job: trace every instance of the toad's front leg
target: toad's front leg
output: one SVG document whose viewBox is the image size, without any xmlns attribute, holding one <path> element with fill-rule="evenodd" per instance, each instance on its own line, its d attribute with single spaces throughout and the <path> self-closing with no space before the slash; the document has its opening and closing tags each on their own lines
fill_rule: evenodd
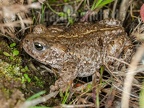
<svg viewBox="0 0 144 108">
<path fill-rule="evenodd" d="M 60 89 L 60 90 L 65 91 L 66 91 L 66 90 L 68 87 L 73 81 L 77 76 L 77 72 L 78 74 L 77 69 L 77 64 L 75 62 L 71 62 L 67 61 L 69 62 L 64 63 L 62 69 L 62 71 L 61 69 L 59 76 L 60 74 L 60 78 L 55 82 L 55 85 L 52 85 L 50 88 L 50 92 L 56 91 Z"/>
</svg>

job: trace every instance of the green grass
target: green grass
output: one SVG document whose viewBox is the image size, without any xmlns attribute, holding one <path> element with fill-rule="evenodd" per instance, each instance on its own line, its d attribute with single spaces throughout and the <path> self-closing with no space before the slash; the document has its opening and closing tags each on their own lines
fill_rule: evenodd
<svg viewBox="0 0 144 108">
<path fill-rule="evenodd" d="M 94 0 L 93 4 L 91 8 L 92 11 L 96 9 L 97 8 L 101 8 L 106 5 L 114 1 L 115 0 Z"/>
<path fill-rule="evenodd" d="M 139 100 L 139 104 L 140 108 L 144 108 L 144 83 L 143 81 L 142 87 L 140 93 Z"/>
<path fill-rule="evenodd" d="M 46 91 L 42 91 L 40 92 L 39 92 L 33 95 L 26 100 L 26 101 L 30 101 L 37 98 L 46 93 Z"/>
</svg>

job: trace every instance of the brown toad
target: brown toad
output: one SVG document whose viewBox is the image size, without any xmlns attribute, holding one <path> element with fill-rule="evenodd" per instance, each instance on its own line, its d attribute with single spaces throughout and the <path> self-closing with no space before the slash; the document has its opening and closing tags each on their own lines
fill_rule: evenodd
<svg viewBox="0 0 144 108">
<path fill-rule="evenodd" d="M 77 77 L 84 77 L 89 76 L 93 74 L 99 69 L 101 65 L 105 65 L 107 68 L 114 69 L 118 69 L 120 65 L 120 63 L 115 61 L 115 60 L 109 58 L 109 56 L 115 57 L 125 61 L 129 61 L 132 49 L 132 45 L 131 42 L 124 31 L 124 30 L 119 21 L 111 19 L 112 20 L 103 20 L 97 23 L 78 23 L 73 25 L 68 28 L 60 26 L 49 26 L 48 29 L 47 29 L 41 25 L 36 26 L 34 29 L 33 33 L 27 35 L 23 41 L 23 47 L 26 52 L 34 58 L 42 63 L 47 64 L 48 64 L 52 67 L 57 69 L 59 72 L 60 77 L 56 82 L 54 86 L 51 86 L 51 91 L 53 91 L 59 89 L 59 88 L 64 90 L 70 82 L 74 80 Z"/>
</svg>

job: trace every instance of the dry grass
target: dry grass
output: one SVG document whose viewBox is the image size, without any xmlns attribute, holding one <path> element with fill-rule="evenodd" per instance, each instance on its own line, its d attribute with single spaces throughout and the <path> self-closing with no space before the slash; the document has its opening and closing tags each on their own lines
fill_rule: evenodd
<svg viewBox="0 0 144 108">
<path fill-rule="evenodd" d="M 32 3 L 32 1 L 31 0 L 27 0 L 27 5 L 26 3 L 25 5 L 23 0 L 19 1 L 13 0 L 12 1 L 8 0 L 1 0 L 0 3 L 0 27 L 1 35 L 7 36 L 7 35 L 12 38 L 16 38 L 16 35 L 13 33 L 17 32 L 15 31 L 15 27 L 21 27 L 22 31 L 24 32 L 26 27 L 28 24 L 32 24 L 34 22 L 31 20 L 32 19 L 28 17 L 27 13 L 31 12 L 30 11 L 29 9 L 31 8 L 35 9 L 39 9 L 41 8 L 40 3 L 36 2 L 37 3 Z"/>
</svg>

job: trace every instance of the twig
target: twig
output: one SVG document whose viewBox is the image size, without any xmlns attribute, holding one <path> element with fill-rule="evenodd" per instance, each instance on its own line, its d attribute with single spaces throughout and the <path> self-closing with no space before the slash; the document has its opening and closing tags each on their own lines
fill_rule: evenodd
<svg viewBox="0 0 144 108">
<path fill-rule="evenodd" d="M 115 18 L 116 8 L 116 7 L 118 0 L 115 0 L 113 7 L 112 13 L 111 16 L 113 18 Z"/>
<path fill-rule="evenodd" d="M 58 93 L 58 91 L 54 92 L 53 92 L 45 96 L 41 97 L 38 98 L 33 100 L 24 102 L 20 107 L 21 108 L 28 108 L 36 105 L 40 103 L 45 102 L 49 99 L 56 96 Z"/>
<path fill-rule="evenodd" d="M 125 64 L 129 66 L 129 63 L 126 62 L 117 58 L 112 56 L 109 56 L 107 57 L 115 60 L 121 63 Z"/>
<path fill-rule="evenodd" d="M 134 71 L 137 69 L 137 66 L 142 57 L 144 53 L 144 49 L 143 51 L 144 47 L 144 44 L 142 44 L 138 49 L 138 50 L 135 55 L 134 55 L 131 63 L 128 69 L 128 71 L 126 75 L 125 81 L 124 82 L 124 86 L 122 96 L 121 108 L 129 108 L 129 102 L 130 94 L 129 96 L 132 87 L 132 83 L 134 78 L 134 75 L 138 72 Z"/>
<path fill-rule="evenodd" d="M 94 107 L 94 104 L 89 104 L 77 105 L 68 105 L 62 104 L 61 107 L 64 108 L 80 108 L 85 107 L 83 108 L 88 107 Z"/>
<path fill-rule="evenodd" d="M 124 21 L 127 11 L 127 10 L 132 2 L 134 0 L 122 0 L 122 2 L 120 8 L 119 15 L 119 19 L 122 21 Z"/>
<path fill-rule="evenodd" d="M 6 23 L 2 24 L 4 23 L 0 23 L 0 27 L 10 27 L 13 26 L 11 27 L 16 26 L 17 27 L 21 25 L 18 25 L 22 22 L 19 20 L 17 21 Z M 26 20 L 23 19 L 23 24 L 24 23 L 32 24 L 32 20 L 28 19 L 24 19 Z"/>
</svg>

